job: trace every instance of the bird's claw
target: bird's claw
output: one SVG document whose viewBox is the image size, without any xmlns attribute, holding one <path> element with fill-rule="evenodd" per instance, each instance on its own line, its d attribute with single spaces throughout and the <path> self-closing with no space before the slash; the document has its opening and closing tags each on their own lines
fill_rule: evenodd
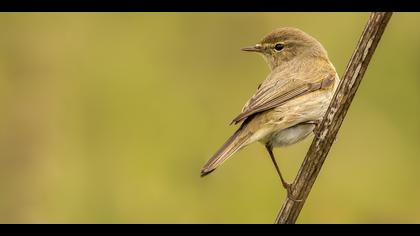
<svg viewBox="0 0 420 236">
<path fill-rule="evenodd" d="M 287 198 L 295 202 L 298 202 L 299 203 L 303 201 L 303 199 L 297 199 L 293 196 L 292 191 L 292 185 L 290 184 L 285 184 L 283 187 L 286 189 L 287 193 Z"/>
</svg>

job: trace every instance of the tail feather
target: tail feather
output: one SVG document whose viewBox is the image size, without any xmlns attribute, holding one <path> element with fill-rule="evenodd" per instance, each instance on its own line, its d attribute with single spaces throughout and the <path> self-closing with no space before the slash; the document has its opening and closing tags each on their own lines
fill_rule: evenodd
<svg viewBox="0 0 420 236">
<path fill-rule="evenodd" d="M 229 138 L 209 160 L 204 166 L 201 170 L 201 177 L 203 177 L 209 174 L 213 171 L 219 166 L 223 163 L 235 153 L 244 146 L 249 137 L 249 133 L 248 135 L 243 128 L 245 127 L 241 127 Z"/>
</svg>

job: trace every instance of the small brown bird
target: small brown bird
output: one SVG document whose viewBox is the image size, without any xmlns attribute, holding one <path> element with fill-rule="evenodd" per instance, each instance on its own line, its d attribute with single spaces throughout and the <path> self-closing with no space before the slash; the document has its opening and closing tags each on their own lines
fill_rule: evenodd
<svg viewBox="0 0 420 236">
<path fill-rule="evenodd" d="M 254 46 L 243 48 L 242 51 L 256 52 L 262 55 L 267 62 L 271 71 L 267 77 L 258 87 L 257 91 L 247 102 L 238 116 L 233 119 L 232 123 L 237 124 L 242 122 L 239 128 L 210 159 L 201 170 L 202 177 L 213 171 L 239 150 L 250 144 L 258 141 L 265 145 L 282 183 L 288 194 L 289 199 L 294 199 L 291 195 L 291 185 L 285 181 L 276 162 L 273 152 L 273 147 L 283 147 L 299 142 L 315 131 L 317 126 L 322 119 L 334 94 L 339 82 L 339 78 L 334 67 L 330 61 L 326 51 L 317 40 L 299 29 L 287 27 L 275 30 L 263 38 L 259 43 Z"/>
</svg>

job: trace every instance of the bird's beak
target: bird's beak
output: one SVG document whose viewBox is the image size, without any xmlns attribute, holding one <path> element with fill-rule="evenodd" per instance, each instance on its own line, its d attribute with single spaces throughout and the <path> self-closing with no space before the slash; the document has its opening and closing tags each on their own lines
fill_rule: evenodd
<svg viewBox="0 0 420 236">
<path fill-rule="evenodd" d="M 262 52 L 263 48 L 261 44 L 256 44 L 256 45 L 248 47 L 243 48 L 241 49 L 242 51 L 253 52 Z"/>
</svg>

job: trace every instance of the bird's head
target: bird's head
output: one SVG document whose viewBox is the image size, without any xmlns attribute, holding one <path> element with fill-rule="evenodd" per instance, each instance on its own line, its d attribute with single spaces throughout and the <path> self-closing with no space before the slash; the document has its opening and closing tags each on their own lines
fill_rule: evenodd
<svg viewBox="0 0 420 236">
<path fill-rule="evenodd" d="M 328 60 L 327 52 L 323 47 L 316 39 L 299 29 L 288 27 L 277 29 L 265 36 L 260 42 L 253 46 L 248 47 L 241 49 L 244 51 L 261 53 L 266 60 L 271 70 L 282 64 L 283 62 L 290 61 L 297 58 L 304 59 L 307 57 L 320 57 Z"/>
</svg>

